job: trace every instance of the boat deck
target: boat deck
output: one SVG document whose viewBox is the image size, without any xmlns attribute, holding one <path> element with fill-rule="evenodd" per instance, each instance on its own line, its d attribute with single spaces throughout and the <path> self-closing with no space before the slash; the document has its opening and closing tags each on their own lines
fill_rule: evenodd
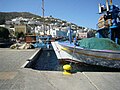
<svg viewBox="0 0 120 90">
<path fill-rule="evenodd" d="M 66 60 L 79 61 L 79 60 L 74 57 L 61 49 L 61 46 L 57 43 L 59 42 L 51 42 L 54 50 L 58 59 L 61 60 Z"/>
</svg>

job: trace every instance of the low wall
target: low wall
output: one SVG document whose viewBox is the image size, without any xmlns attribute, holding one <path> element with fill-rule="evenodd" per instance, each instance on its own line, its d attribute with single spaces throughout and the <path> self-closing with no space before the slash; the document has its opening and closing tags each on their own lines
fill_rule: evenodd
<svg viewBox="0 0 120 90">
<path fill-rule="evenodd" d="M 30 68 L 35 62 L 39 57 L 41 50 L 42 49 L 38 49 L 26 62 L 22 67 L 25 68 Z"/>
</svg>

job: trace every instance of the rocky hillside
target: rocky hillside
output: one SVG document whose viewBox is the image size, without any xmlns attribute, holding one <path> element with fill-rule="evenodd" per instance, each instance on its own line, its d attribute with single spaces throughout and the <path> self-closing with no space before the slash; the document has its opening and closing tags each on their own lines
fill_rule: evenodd
<svg viewBox="0 0 120 90">
<path fill-rule="evenodd" d="M 6 22 L 4 21 L 10 20 L 14 18 L 19 17 L 29 18 L 36 17 L 36 18 L 39 17 L 40 17 L 40 16 L 32 14 L 33 13 L 25 12 L 0 12 L 0 24 L 4 24 Z"/>
<path fill-rule="evenodd" d="M 69 22 L 67 22 L 67 21 L 52 17 L 53 16 L 46 17 L 44 18 L 40 16 L 27 12 L 0 12 L 0 24 L 5 24 L 5 21 L 8 21 L 14 18 L 18 17 L 29 18 L 33 18 L 39 21 L 43 22 L 44 19 L 44 22 L 48 24 L 52 23 L 56 24 L 55 23 L 59 26 L 62 25 L 63 26 L 67 26 Z M 69 24 L 76 26 L 74 27 L 79 28 L 85 28 L 83 27 L 77 26 L 76 24 L 72 23 Z"/>
</svg>

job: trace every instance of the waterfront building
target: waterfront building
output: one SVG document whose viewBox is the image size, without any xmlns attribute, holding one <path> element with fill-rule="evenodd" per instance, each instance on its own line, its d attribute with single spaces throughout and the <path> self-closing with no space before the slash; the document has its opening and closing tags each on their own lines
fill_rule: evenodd
<svg viewBox="0 0 120 90">
<path fill-rule="evenodd" d="M 23 32 L 25 34 L 30 33 L 30 28 L 26 25 L 14 25 L 15 31 L 16 32 Z"/>
</svg>

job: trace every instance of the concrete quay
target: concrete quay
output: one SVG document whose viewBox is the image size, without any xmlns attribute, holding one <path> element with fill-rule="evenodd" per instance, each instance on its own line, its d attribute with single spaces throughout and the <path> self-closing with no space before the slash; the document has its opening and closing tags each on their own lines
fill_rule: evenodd
<svg viewBox="0 0 120 90">
<path fill-rule="evenodd" d="M 22 83 L 20 80 L 22 80 L 23 79 L 22 77 L 22 73 L 21 75 L 20 70 L 22 70 L 21 66 L 23 66 L 26 61 L 37 51 L 36 49 L 24 50 L 18 50 L 6 48 L 0 48 L 0 90 L 13 90 L 11 89 L 15 90 L 21 90 L 23 89 L 19 89 L 22 84 Z M 14 86 L 15 83 L 20 83 L 18 84 Z M 19 81 L 19 77 L 20 79 Z M 14 88 L 15 86 L 15 89 Z"/>
<path fill-rule="evenodd" d="M 31 59 L 35 57 L 29 58 L 33 55 L 34 57 L 38 52 L 39 51 L 35 49 L 27 50 L 18 50 L 4 49 L 0 49 L 0 90 L 119 90 L 120 88 L 120 84 L 119 86 L 120 80 L 120 72 L 100 72 L 88 71 L 78 72 L 71 75 L 63 75 L 61 71 L 48 71 L 34 70 L 30 68 L 25 68 L 23 67 L 27 64 L 26 61 L 31 61 L 28 59 Z"/>
</svg>

